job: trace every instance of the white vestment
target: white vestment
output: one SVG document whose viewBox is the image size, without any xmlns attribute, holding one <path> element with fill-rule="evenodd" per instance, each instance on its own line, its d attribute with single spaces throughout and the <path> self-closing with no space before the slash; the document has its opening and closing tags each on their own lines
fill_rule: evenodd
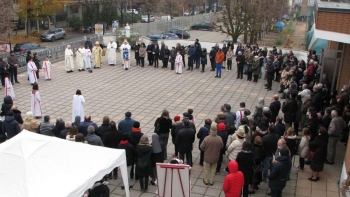
<svg viewBox="0 0 350 197">
<path fill-rule="evenodd" d="M 30 83 L 32 84 L 36 82 L 37 82 L 37 78 L 36 74 L 37 68 L 34 62 L 33 61 L 29 61 L 27 64 L 27 70 Z"/>
<path fill-rule="evenodd" d="M 65 61 L 66 71 L 72 71 L 74 68 L 73 53 L 74 52 L 70 49 L 66 48 L 65 53 Z"/>
<path fill-rule="evenodd" d="M 43 67 L 42 67 L 44 71 L 45 75 L 45 79 L 52 79 L 52 66 L 50 61 L 43 61 Z"/>
<path fill-rule="evenodd" d="M 90 49 L 85 49 L 86 53 L 86 69 L 91 69 L 91 56 L 92 54 Z"/>
<path fill-rule="evenodd" d="M 32 112 L 34 117 L 37 117 L 42 115 L 41 102 L 40 94 L 38 90 L 33 90 L 31 96 L 31 110 Z"/>
<path fill-rule="evenodd" d="M 80 116 L 81 120 L 82 123 L 84 120 L 84 108 L 85 100 L 83 96 L 81 95 L 75 95 L 74 94 L 73 99 L 72 106 L 73 104 L 72 113 L 72 122 L 74 122 L 76 116 Z"/>
<path fill-rule="evenodd" d="M 84 48 L 79 48 L 77 51 L 76 59 L 78 67 L 78 69 L 85 69 L 85 65 L 86 57 L 85 58 L 86 53 Z"/>
<path fill-rule="evenodd" d="M 123 48 L 128 48 L 128 49 L 130 53 L 131 47 L 129 44 L 124 44 L 124 43 L 119 47 L 121 54 L 121 59 L 123 60 Z M 122 64 L 124 64 L 124 60 L 123 62 L 122 60 Z"/>
<path fill-rule="evenodd" d="M 117 57 L 116 52 L 117 46 L 116 42 L 112 42 L 112 43 L 109 42 L 107 46 L 108 58 L 107 56 L 108 60 L 108 64 L 112 64 L 115 65 L 116 63 Z"/>
<path fill-rule="evenodd" d="M 9 80 L 8 77 L 5 77 L 4 81 L 5 85 L 5 96 L 11 96 L 12 100 L 14 100 L 15 96 L 14 90 L 12 84 Z"/>
<path fill-rule="evenodd" d="M 183 65 L 182 57 L 179 53 L 176 57 L 175 62 L 175 72 L 180 74 L 181 72 L 182 74 L 182 63 Z"/>
</svg>

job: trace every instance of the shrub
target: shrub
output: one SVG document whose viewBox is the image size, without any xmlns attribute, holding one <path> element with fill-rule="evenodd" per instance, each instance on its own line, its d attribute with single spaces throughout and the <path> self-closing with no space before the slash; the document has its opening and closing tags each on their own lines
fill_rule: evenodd
<svg viewBox="0 0 350 197">
<path fill-rule="evenodd" d="M 72 17 L 68 19 L 69 27 L 71 27 L 75 30 L 73 31 L 79 31 L 81 27 L 82 26 L 84 25 L 82 20 L 81 20 L 77 17 L 76 16 L 72 16 Z"/>
</svg>

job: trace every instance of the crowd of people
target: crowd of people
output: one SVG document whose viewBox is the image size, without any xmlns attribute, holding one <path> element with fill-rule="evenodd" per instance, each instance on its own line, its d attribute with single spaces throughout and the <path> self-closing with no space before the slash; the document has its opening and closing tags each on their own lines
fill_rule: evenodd
<svg viewBox="0 0 350 197">
<path fill-rule="evenodd" d="M 32 107 L 23 120 L 20 112 L 10 96 L 5 97 L 0 114 L 6 118 L 1 123 L 1 142 L 8 140 L 20 132 L 22 128 L 40 134 L 93 145 L 126 150 L 127 166 L 129 179 L 139 180 L 141 190 L 148 191 L 148 184 L 156 185 L 156 163 L 162 163 L 169 158 L 168 143 L 170 135 L 175 149 L 172 158 L 176 158 L 193 167 L 192 151 L 194 142 L 198 137 L 200 154 L 199 165 L 204 167 L 203 184 L 213 186 L 216 174 L 227 173 L 223 185 L 224 194 L 230 197 L 247 196 L 256 192 L 261 182 L 269 182 L 270 195 L 278 197 L 282 195 L 282 191 L 290 177 L 292 157 L 299 154 L 299 164 L 297 171 L 302 172 L 307 163 L 313 171 L 309 179 L 314 182 L 321 179 L 320 173 L 324 168 L 324 164 L 333 165 L 335 160 L 337 141 L 347 143 L 350 117 L 349 86 L 344 85 L 340 93 L 332 90 L 331 84 L 326 74 L 320 75 L 321 66 L 314 51 L 309 51 L 307 62 L 298 60 L 291 51 L 287 54 L 283 54 L 274 47 L 272 51 L 260 50 L 258 46 L 251 47 L 239 45 L 235 52 L 237 67 L 237 79 L 243 79 L 243 75 L 247 74 L 247 80 L 257 82 L 259 75 L 266 77 L 266 89 L 271 91 L 272 81 L 279 83 L 281 96 L 277 94 L 273 95 L 271 103 L 267 105 L 264 98 L 259 98 L 252 112 L 246 108 L 245 102 L 240 103 L 235 113 L 229 104 L 222 105 L 216 117 L 205 119 L 205 123 L 197 132 L 195 115 L 193 109 L 189 109 L 180 116 L 171 118 L 167 110 L 163 110 L 160 117 L 155 120 L 151 144 L 147 135 L 142 132 L 140 123 L 132 118 L 132 112 L 126 112 L 124 119 L 117 123 L 113 121 L 107 116 L 103 117 L 103 123 L 99 126 L 91 120 L 91 116 L 83 111 L 85 100 L 79 89 L 73 97 L 72 121 L 65 121 L 58 118 L 55 124 L 50 122 L 50 116 L 46 115 L 42 123 L 38 124 L 33 118 L 41 118 L 41 111 L 40 100 L 38 84 L 33 81 Z M 137 43 L 135 54 L 137 65 L 144 66 L 144 56 L 148 55 L 149 66 L 158 67 L 159 58 L 163 61 L 163 68 L 167 68 L 168 61 L 163 59 L 170 58 L 171 68 L 181 73 L 180 69 L 176 67 L 177 61 L 181 62 L 180 67 L 185 66 L 184 53 L 188 54 L 188 70 L 192 72 L 194 64 L 198 70 L 202 63 L 202 72 L 204 72 L 203 56 L 208 54 L 204 48 L 199 51 L 200 45 L 198 41 L 189 47 L 187 52 L 179 45 L 169 50 L 167 46 L 150 45 L 146 48 L 144 43 Z M 227 71 L 232 71 L 233 45 L 229 43 L 228 48 L 213 47 L 209 55 L 212 71 L 216 70 L 216 77 L 221 78 L 221 69 L 227 67 Z M 116 179 L 119 175 L 116 167 L 107 177 Z M 225 157 L 228 161 L 228 166 L 221 166 Z M 111 40 L 109 49 L 115 50 L 115 46 Z M 33 77 L 39 77 L 34 70 L 30 70 Z M 108 57 L 109 65 L 116 62 Z M 124 59 L 130 57 L 122 53 Z M 282 104 L 279 98 L 286 99 Z M 100 47 L 98 42 L 95 47 Z"/>
</svg>

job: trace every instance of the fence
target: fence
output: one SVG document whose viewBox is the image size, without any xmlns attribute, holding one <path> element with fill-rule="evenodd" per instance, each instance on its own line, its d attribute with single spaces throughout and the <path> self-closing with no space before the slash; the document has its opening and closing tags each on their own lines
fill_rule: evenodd
<svg viewBox="0 0 350 197">
<path fill-rule="evenodd" d="M 146 36 L 148 34 L 157 34 L 167 32 L 172 29 L 177 28 L 188 28 L 188 27 L 197 23 L 206 22 L 204 21 L 214 22 L 218 19 L 218 15 L 214 13 L 207 13 L 209 14 L 197 15 L 186 17 L 177 18 L 170 20 L 161 21 L 150 23 L 148 23 L 145 25 L 137 27 L 131 27 L 131 32 L 136 32 L 142 36 Z"/>
</svg>

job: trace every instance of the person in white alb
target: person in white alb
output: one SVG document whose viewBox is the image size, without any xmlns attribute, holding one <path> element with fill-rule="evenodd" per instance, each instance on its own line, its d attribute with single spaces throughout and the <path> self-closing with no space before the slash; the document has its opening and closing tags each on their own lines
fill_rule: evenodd
<svg viewBox="0 0 350 197">
<path fill-rule="evenodd" d="M 175 59 L 175 70 L 176 74 L 181 74 L 182 72 L 182 66 L 183 62 L 182 55 L 181 56 L 180 51 L 178 51 Z"/>
<path fill-rule="evenodd" d="M 30 83 L 32 86 L 36 81 L 37 83 L 37 76 L 36 74 L 37 68 L 34 62 L 33 63 L 33 59 L 31 56 L 27 64 L 27 70 Z"/>
<path fill-rule="evenodd" d="M 41 118 L 42 112 L 41 103 L 41 99 L 39 91 L 39 88 L 37 83 L 34 83 L 33 85 L 31 97 L 31 111 L 33 114 L 37 119 Z"/>
<path fill-rule="evenodd" d="M 70 45 L 67 45 L 67 47 L 65 51 L 65 64 L 67 73 L 73 72 L 74 66 L 73 55 L 74 55 Z"/>
<path fill-rule="evenodd" d="M 8 78 L 9 74 L 8 72 L 5 72 L 4 77 L 5 92 L 5 96 L 11 96 L 12 100 L 14 100 L 15 96 L 14 90 L 12 84 Z"/>
<path fill-rule="evenodd" d="M 72 111 L 72 122 L 75 122 L 75 118 L 76 116 L 80 116 L 81 120 L 82 123 L 84 120 L 85 115 L 84 114 L 84 108 L 85 100 L 83 96 L 82 95 L 80 90 L 77 90 L 76 93 L 77 94 L 73 96 L 73 100 L 72 105 L 73 106 Z"/>
<path fill-rule="evenodd" d="M 116 64 L 117 57 L 116 52 L 117 46 L 116 41 L 115 43 L 113 39 L 111 39 L 107 46 L 108 56 L 107 55 L 108 63 L 111 67 L 112 66 Z"/>
<path fill-rule="evenodd" d="M 85 49 L 82 44 L 81 46 L 80 44 L 80 46 L 77 50 L 76 60 L 78 65 L 78 71 L 85 71 L 86 55 Z"/>
<path fill-rule="evenodd" d="M 88 45 L 87 45 L 85 49 L 86 55 L 86 69 L 91 69 L 91 56 L 92 54 L 90 49 Z"/>
<path fill-rule="evenodd" d="M 244 111 L 246 110 L 245 106 L 245 102 L 241 102 L 240 104 L 240 108 L 236 113 L 236 118 L 235 127 L 237 128 L 239 127 L 241 118 L 244 116 Z"/>
<path fill-rule="evenodd" d="M 48 57 L 47 56 L 43 62 L 43 67 L 42 67 L 44 71 L 46 81 L 47 80 L 51 80 L 52 78 L 52 73 L 51 68 L 52 70 L 52 66 L 51 62 L 50 62 Z"/>
</svg>

